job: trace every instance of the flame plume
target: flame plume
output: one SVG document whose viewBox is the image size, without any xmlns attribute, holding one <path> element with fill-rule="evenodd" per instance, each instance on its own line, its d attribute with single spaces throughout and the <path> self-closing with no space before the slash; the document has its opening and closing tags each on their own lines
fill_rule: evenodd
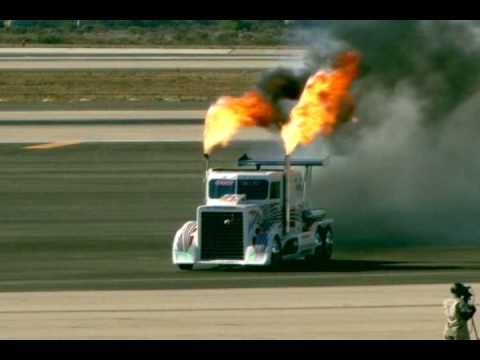
<svg viewBox="0 0 480 360">
<path fill-rule="evenodd" d="M 262 127 L 269 127 L 279 115 L 273 104 L 266 99 L 260 92 L 253 90 L 245 94 L 241 97 L 221 97 L 215 104 L 211 106 L 207 113 L 204 132 L 204 154 L 210 154 L 213 149 L 218 146 L 227 146 L 230 142 L 234 135 L 238 132 L 240 128 L 257 126 Z"/>
<path fill-rule="evenodd" d="M 238 131 L 244 127 L 277 127 L 281 132 L 287 155 L 291 154 L 300 144 L 305 145 L 313 142 L 319 135 L 330 135 L 335 129 L 339 122 L 353 114 L 353 99 L 350 94 L 350 89 L 353 81 L 358 75 L 360 56 L 354 52 L 348 52 L 339 56 L 332 70 L 321 70 L 309 78 L 297 104 L 291 111 L 289 117 L 283 115 L 278 105 L 278 97 L 293 98 L 299 96 L 302 81 L 295 79 L 295 74 L 285 70 L 273 72 L 265 83 L 257 90 L 253 90 L 240 97 L 222 97 L 207 111 L 204 133 L 204 154 L 208 155 L 217 146 L 227 146 Z"/>
<path fill-rule="evenodd" d="M 333 70 L 328 71 L 322 70 L 313 75 L 308 81 L 297 105 L 292 109 L 289 122 L 282 128 L 281 133 L 287 154 L 291 154 L 296 148 L 300 144 L 304 145 L 312 143 L 319 135 L 330 135 L 334 130 L 341 115 L 343 106 L 352 102 L 351 97 L 349 92 L 353 81 L 357 76 L 360 62 L 360 56 L 354 52 L 349 52 L 342 55 L 338 58 Z"/>
</svg>

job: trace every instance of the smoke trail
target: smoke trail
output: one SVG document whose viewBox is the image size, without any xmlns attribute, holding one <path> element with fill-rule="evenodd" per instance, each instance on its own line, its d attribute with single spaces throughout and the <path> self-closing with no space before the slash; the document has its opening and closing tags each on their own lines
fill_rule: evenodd
<svg viewBox="0 0 480 360">
<path fill-rule="evenodd" d="M 477 224 L 480 211 L 480 163 L 477 159 L 477 139 L 480 129 L 480 21 L 412 21 L 338 21 L 326 29 L 317 30 L 325 37 L 329 37 L 343 49 L 357 49 L 363 56 L 363 76 L 355 86 L 359 123 L 341 129 L 334 139 L 320 141 L 314 148 L 304 150 L 311 156 L 327 148 L 334 157 L 330 167 L 320 171 L 315 184 L 318 203 L 329 209 L 336 219 L 338 235 L 343 243 L 362 244 L 367 243 L 401 245 L 415 243 L 480 243 L 480 228 Z M 316 50 L 309 58 L 312 62 L 329 56 L 330 49 Z M 307 46 L 316 44 L 316 35 L 307 41 Z"/>
<path fill-rule="evenodd" d="M 308 69 L 297 70 L 286 68 L 278 68 L 273 70 L 266 72 L 259 81 L 257 86 L 263 93 L 267 95 L 272 102 L 277 103 L 279 100 L 284 99 L 298 100 L 311 73 Z"/>
</svg>

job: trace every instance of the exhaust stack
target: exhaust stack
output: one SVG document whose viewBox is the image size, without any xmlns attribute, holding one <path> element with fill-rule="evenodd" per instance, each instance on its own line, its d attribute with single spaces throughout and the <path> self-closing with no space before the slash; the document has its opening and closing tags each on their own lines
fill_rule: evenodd
<svg viewBox="0 0 480 360">
<path fill-rule="evenodd" d="M 238 161 L 238 166 L 242 167 L 249 166 L 255 166 L 258 171 L 264 166 L 280 166 L 284 167 L 283 176 L 283 201 L 282 212 L 283 232 L 285 236 L 290 230 L 290 194 L 288 190 L 288 176 L 291 167 L 296 167 L 300 166 L 305 167 L 304 191 L 305 195 L 304 200 L 306 204 L 309 204 L 309 197 L 311 189 L 312 177 L 312 168 L 317 167 L 326 166 L 328 158 L 321 160 L 313 159 L 291 160 L 289 155 L 286 155 L 284 159 L 278 160 L 256 160 L 252 159 L 245 153 Z"/>
<path fill-rule="evenodd" d="M 207 203 L 208 199 L 208 179 L 209 163 L 210 156 L 206 153 L 202 156 L 204 156 L 205 162 L 205 172 L 204 177 L 205 195 L 205 203 Z"/>
<path fill-rule="evenodd" d="M 285 158 L 284 173 L 284 226 L 284 235 L 288 234 L 290 231 L 290 203 L 289 184 L 289 180 L 288 178 L 290 170 L 290 156 L 286 154 Z"/>
<path fill-rule="evenodd" d="M 202 155 L 204 156 L 205 162 L 205 172 L 208 172 L 209 168 L 209 158 L 210 158 L 209 154 L 204 153 L 206 154 Z"/>
<path fill-rule="evenodd" d="M 312 179 L 312 168 L 311 166 L 307 166 L 305 167 L 304 180 L 304 196 L 303 201 L 304 199 L 304 205 L 306 208 L 310 208 L 310 195 Z"/>
</svg>

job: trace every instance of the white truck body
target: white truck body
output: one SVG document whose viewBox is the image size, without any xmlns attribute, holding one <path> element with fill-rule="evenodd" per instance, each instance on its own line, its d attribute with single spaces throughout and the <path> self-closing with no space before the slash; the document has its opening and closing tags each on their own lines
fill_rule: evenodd
<svg viewBox="0 0 480 360">
<path fill-rule="evenodd" d="M 194 265 L 228 265 L 251 266 L 268 266 L 283 260 L 306 258 L 316 260 L 328 260 L 331 256 L 333 244 L 332 219 L 327 219 L 325 210 L 312 210 L 305 208 L 308 201 L 307 189 L 309 182 L 300 171 L 289 168 L 262 170 L 258 165 L 256 170 L 206 170 L 205 190 L 206 196 L 205 204 L 197 208 L 196 221 L 187 222 L 177 232 L 174 239 L 172 251 L 172 259 L 174 264 L 185 270 L 191 270 Z M 306 170 L 304 175 L 311 176 L 311 172 Z"/>
</svg>

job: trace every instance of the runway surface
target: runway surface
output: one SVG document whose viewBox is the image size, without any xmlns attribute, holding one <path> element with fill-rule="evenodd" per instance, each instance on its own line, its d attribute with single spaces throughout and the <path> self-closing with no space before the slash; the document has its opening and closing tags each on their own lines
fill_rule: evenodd
<svg viewBox="0 0 480 360">
<path fill-rule="evenodd" d="M 474 246 L 433 246 L 420 243 L 413 247 L 397 246 L 391 237 L 358 241 L 356 234 L 349 231 L 349 219 L 340 213 L 335 213 L 337 240 L 335 261 L 313 268 L 300 262 L 286 264 L 280 271 L 271 273 L 263 269 L 219 268 L 200 268 L 193 272 L 181 273 L 171 262 L 171 246 L 174 233 L 186 221 L 194 219 L 196 207 L 202 203 L 204 195 L 202 145 L 198 142 L 76 143 L 63 146 L 28 148 L 41 143 L 0 144 L 0 161 L 2 165 L 0 190 L 0 291 L 99 289 L 172 289 L 362 285 L 423 284 L 456 281 L 480 281 L 480 250 Z M 229 148 L 212 154 L 211 167 L 231 167 L 243 153 L 258 154 L 280 151 L 280 145 L 267 142 L 236 142 Z M 314 204 L 328 208 L 330 204 Z"/>
<path fill-rule="evenodd" d="M 202 110 L 103 110 L 59 111 L 0 111 L 0 126 L 8 124 L 13 125 L 37 124 L 41 125 L 50 124 L 60 125 L 71 124 L 123 124 L 128 123 L 135 124 L 148 122 L 149 123 L 167 124 L 171 123 L 184 124 L 203 124 L 206 113 L 206 109 Z"/>
<path fill-rule="evenodd" d="M 313 340 L 342 339 L 362 339 L 429 340 L 442 339 L 444 320 L 442 302 L 448 295 L 449 284 L 424 285 L 304 288 L 284 288 L 209 290 L 122 291 L 117 292 L 11 293 L 0 294 L 0 338 L 5 339 L 233 339 L 257 340 L 262 339 L 309 339 Z M 474 287 L 479 288 L 478 282 Z"/>
<path fill-rule="evenodd" d="M 115 125 L 105 124 L 101 124 L 109 121 L 104 121 L 99 124 L 50 125 L 6 125 L 0 126 L 0 143 L 27 143 L 76 141 L 84 143 L 99 142 L 200 142 L 203 136 L 204 126 L 193 124 L 183 125 L 179 127 L 178 123 L 166 122 L 166 124 L 149 124 L 148 121 L 140 121 L 140 124 L 119 124 L 117 119 Z M 275 141 L 277 138 L 274 134 L 266 130 L 260 129 L 247 129 L 237 135 L 233 140 L 240 141 L 254 140 L 261 141 Z"/>
<path fill-rule="evenodd" d="M 269 68 L 281 65 L 293 65 L 301 60 L 304 52 L 300 50 L 278 49 L 68 49 L 64 48 L 40 49 L 33 49 L 5 48 L 0 50 L 0 70 L 69 70 L 100 69 L 260 69 Z"/>
<path fill-rule="evenodd" d="M 226 56 L 230 55 L 245 56 L 303 56 L 306 50 L 298 49 L 274 48 L 177 48 L 0 48 L 0 57 L 11 57 L 24 56 L 22 57 L 41 56 L 181 56 Z"/>
<path fill-rule="evenodd" d="M 196 208 L 203 200 L 203 169 L 201 142 L 170 142 L 102 143 L 75 143 L 49 147 L 29 147 L 37 143 L 0 144 L 1 167 L 0 188 L 0 338 L 5 339 L 440 339 L 443 327 L 442 299 L 448 296 L 448 284 L 458 281 L 480 284 L 480 249 L 476 246 L 414 244 L 409 246 L 397 246 L 390 237 L 359 242 L 355 233 L 349 232 L 349 221 L 340 213 L 333 214 L 336 220 L 336 245 L 334 259 L 329 263 L 310 266 L 301 261 L 286 263 L 276 272 L 260 268 L 201 267 L 192 272 L 182 272 L 170 263 L 173 233 L 186 221 L 194 218 Z M 267 142 L 235 142 L 232 147 L 215 153 L 210 164 L 216 167 L 230 167 L 243 152 L 262 154 L 270 152 L 277 146 Z M 52 131 L 58 127 L 39 126 Z M 113 126 L 97 126 L 112 130 Z"/>
<path fill-rule="evenodd" d="M 0 112 L 0 143 L 69 142 L 74 141 L 83 142 L 153 142 L 202 141 L 206 110 L 179 110 L 87 111 L 6 111 Z M 243 141 L 247 140 L 272 141 L 277 140 L 277 136 L 265 129 L 251 128 L 243 131 L 236 136 L 234 140 Z"/>
<path fill-rule="evenodd" d="M 197 120 L 203 122 L 206 114 L 206 109 L 202 110 L 111 110 L 100 110 L 64 111 L 0 111 L 0 125 L 9 121 L 18 121 L 18 123 L 29 121 L 33 122 L 54 121 L 61 122 L 75 120 L 73 121 L 95 122 L 102 120 L 145 120 L 143 119 L 152 120 L 158 119 L 163 121 L 172 119 L 189 120 Z"/>
</svg>

